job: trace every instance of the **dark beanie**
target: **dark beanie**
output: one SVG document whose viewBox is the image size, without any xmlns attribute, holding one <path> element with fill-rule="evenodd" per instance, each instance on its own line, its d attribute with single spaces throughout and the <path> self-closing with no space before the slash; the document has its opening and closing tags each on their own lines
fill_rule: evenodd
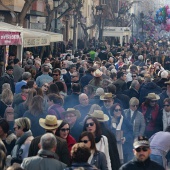
<svg viewBox="0 0 170 170">
<path fill-rule="evenodd" d="M 8 65 L 6 68 L 6 70 L 13 70 L 13 66 Z"/>
</svg>

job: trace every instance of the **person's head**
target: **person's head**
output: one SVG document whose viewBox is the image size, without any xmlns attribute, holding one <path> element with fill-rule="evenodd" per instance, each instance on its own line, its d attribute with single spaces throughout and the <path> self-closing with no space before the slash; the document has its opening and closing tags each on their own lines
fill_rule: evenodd
<svg viewBox="0 0 170 170">
<path fill-rule="evenodd" d="M 22 80 L 27 81 L 31 80 L 31 73 L 29 72 L 24 72 L 22 75 Z"/>
<path fill-rule="evenodd" d="M 132 97 L 129 102 L 129 106 L 132 111 L 136 111 L 137 110 L 139 105 L 139 101 L 136 97 Z"/>
<path fill-rule="evenodd" d="M 107 108 L 105 109 L 110 109 L 114 102 L 114 97 L 116 96 L 111 93 L 105 93 L 105 94 L 100 96 L 100 100 L 103 100 L 104 106 Z"/>
<path fill-rule="evenodd" d="M 47 133 L 43 135 L 40 140 L 40 147 L 43 151 L 44 150 L 55 152 L 57 144 L 57 141 L 55 136 L 53 136 L 55 135 L 51 133 Z"/>
<path fill-rule="evenodd" d="M 131 83 L 131 84 L 130 88 L 132 88 L 138 91 L 140 87 L 140 82 L 139 84 L 138 80 L 133 80 Z"/>
<path fill-rule="evenodd" d="M 50 93 L 49 95 L 48 93 L 48 105 L 51 106 L 55 104 L 57 104 L 61 106 L 63 105 L 63 100 L 59 95 L 54 93 Z"/>
<path fill-rule="evenodd" d="M 160 98 L 157 94 L 153 93 L 149 93 L 146 97 L 145 103 L 146 103 L 151 107 L 152 107 L 156 106 L 157 102 Z"/>
<path fill-rule="evenodd" d="M 0 162 L 0 169 L 3 170 L 4 170 L 6 164 L 6 160 L 7 152 L 5 146 L 0 138 L 0 159 L 1 157 Z"/>
<path fill-rule="evenodd" d="M 55 82 L 56 86 L 57 85 L 59 93 L 60 92 L 65 92 L 64 86 L 63 82 L 59 81 Z"/>
<path fill-rule="evenodd" d="M 88 114 L 92 114 L 94 111 L 95 110 L 102 110 L 100 106 L 96 104 L 93 104 L 90 109 Z"/>
<path fill-rule="evenodd" d="M 23 85 L 21 88 L 21 95 L 25 97 L 26 99 L 28 97 L 29 87 L 27 85 Z"/>
<path fill-rule="evenodd" d="M 82 132 L 79 138 L 79 143 L 83 143 L 91 150 L 97 151 L 95 150 L 97 150 L 96 147 L 94 136 L 91 132 L 85 131 L 86 132 Z"/>
<path fill-rule="evenodd" d="M 70 73 L 72 73 L 76 71 L 76 65 L 72 64 L 73 65 L 70 65 L 69 69 Z"/>
<path fill-rule="evenodd" d="M 79 73 L 75 71 L 75 73 L 74 71 L 71 76 L 71 80 L 74 84 L 74 82 L 78 82 L 79 80 Z"/>
<path fill-rule="evenodd" d="M 31 114 L 35 115 L 43 113 L 43 108 L 44 100 L 42 96 L 37 95 L 33 97 L 30 105 L 29 109 L 31 113 Z"/>
<path fill-rule="evenodd" d="M 117 72 L 117 78 L 120 79 L 124 80 L 125 82 L 126 78 L 126 74 L 120 71 L 121 72 Z"/>
<path fill-rule="evenodd" d="M 48 67 L 50 66 L 44 65 L 43 68 L 43 73 L 49 73 L 50 68 Z"/>
<path fill-rule="evenodd" d="M 89 100 L 87 95 L 85 93 L 81 93 L 79 96 L 79 101 L 82 106 L 87 106 L 89 104 Z"/>
<path fill-rule="evenodd" d="M 51 133 L 55 134 L 58 127 L 59 127 L 63 120 L 58 120 L 56 116 L 54 115 L 47 115 L 45 119 L 44 118 L 40 118 L 39 121 L 39 125 L 44 129 L 45 129 L 46 132 L 53 132 Z"/>
<path fill-rule="evenodd" d="M 92 85 L 86 85 L 84 88 L 84 92 L 89 98 L 92 97 L 93 97 L 94 93 L 94 89 Z"/>
<path fill-rule="evenodd" d="M 33 88 L 34 89 L 38 88 L 37 87 L 37 85 L 35 81 L 33 80 L 29 80 L 27 83 L 28 88 L 31 89 Z"/>
<path fill-rule="evenodd" d="M 90 116 L 86 118 L 84 122 L 83 131 L 87 131 L 93 133 L 94 136 L 97 137 L 101 135 L 101 128 L 99 122 L 96 118 Z"/>
<path fill-rule="evenodd" d="M 10 75 L 14 74 L 13 73 L 13 67 L 8 65 L 6 68 L 6 73 Z"/>
<path fill-rule="evenodd" d="M 43 93 L 47 93 L 49 88 L 49 84 L 48 83 L 44 83 L 41 88 L 43 92 Z"/>
<path fill-rule="evenodd" d="M 5 89 L 10 89 L 11 90 L 10 84 L 8 83 L 4 83 L 2 86 L 2 91 Z"/>
<path fill-rule="evenodd" d="M 164 105 L 164 109 L 166 112 L 170 112 L 170 98 L 166 98 L 166 100 L 165 98 L 163 103 Z"/>
<path fill-rule="evenodd" d="M 59 68 L 55 68 L 57 69 L 54 69 L 52 74 L 54 81 L 59 81 L 60 79 L 61 74 L 61 70 Z"/>
<path fill-rule="evenodd" d="M 74 125 L 78 118 L 80 118 L 80 116 L 81 116 L 79 111 L 72 108 L 68 108 L 67 111 L 66 111 L 62 113 L 64 116 L 65 121 L 69 123 L 70 126 L 73 126 Z"/>
<path fill-rule="evenodd" d="M 65 121 L 64 120 L 58 128 L 56 132 L 56 135 L 64 139 L 67 139 L 68 136 L 70 131 L 70 125 Z"/>
<path fill-rule="evenodd" d="M 83 143 L 77 143 L 72 147 L 71 154 L 72 162 L 77 163 L 87 163 L 88 160 L 91 154 L 90 149 Z"/>
<path fill-rule="evenodd" d="M 2 92 L 2 95 L 1 100 L 7 105 L 11 105 L 13 101 L 13 94 L 11 90 L 7 88 L 8 89 L 4 89 Z"/>
<path fill-rule="evenodd" d="M 52 93 L 59 94 L 58 86 L 55 84 L 50 84 L 49 88 L 48 89 L 48 93 Z"/>
<path fill-rule="evenodd" d="M 9 123 L 3 118 L 1 118 L 0 121 L 0 137 L 2 140 L 2 137 L 5 137 L 3 136 L 9 132 Z"/>
<path fill-rule="evenodd" d="M 20 118 L 16 119 L 14 121 L 14 130 L 17 137 L 21 137 L 25 132 L 29 131 L 31 127 L 31 123 L 29 119 L 25 117 Z"/>
<path fill-rule="evenodd" d="M 134 147 L 133 152 L 135 156 L 139 162 L 144 162 L 147 158 L 148 160 L 150 153 L 151 155 L 151 151 L 149 142 L 147 138 L 143 136 L 141 136 L 137 137 L 134 141 L 133 145 Z"/>
<path fill-rule="evenodd" d="M 20 60 L 18 58 L 14 58 L 14 64 L 19 64 Z"/>
<path fill-rule="evenodd" d="M 80 84 L 76 83 L 73 83 L 72 86 L 72 92 L 75 93 L 80 93 L 81 89 L 81 88 Z"/>
<path fill-rule="evenodd" d="M 119 103 L 115 103 L 110 109 L 110 113 L 113 117 L 114 115 L 114 119 L 115 117 L 116 119 L 120 117 L 122 114 L 123 110 L 120 104 Z"/>
</svg>

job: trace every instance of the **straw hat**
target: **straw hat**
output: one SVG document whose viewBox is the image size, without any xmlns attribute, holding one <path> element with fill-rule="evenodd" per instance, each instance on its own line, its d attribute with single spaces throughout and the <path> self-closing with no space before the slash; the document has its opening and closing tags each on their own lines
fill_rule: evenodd
<svg viewBox="0 0 170 170">
<path fill-rule="evenodd" d="M 104 93 L 104 94 L 100 96 L 100 100 L 108 100 L 116 97 L 117 96 L 111 93 Z"/>
<path fill-rule="evenodd" d="M 98 69 L 94 72 L 93 76 L 94 74 L 94 77 L 101 77 L 103 73 L 104 72 L 102 72 Z"/>
<path fill-rule="evenodd" d="M 45 119 L 41 118 L 40 117 L 39 122 L 40 126 L 47 130 L 50 130 L 55 129 L 59 127 L 63 120 L 57 120 L 57 117 L 53 115 L 47 115 Z"/>
<path fill-rule="evenodd" d="M 77 117 L 78 118 L 82 117 L 81 116 L 80 112 L 78 111 L 80 110 L 76 110 L 73 108 L 68 108 L 67 111 L 61 113 L 65 115 L 69 113 L 74 113 Z"/>
<path fill-rule="evenodd" d="M 159 100 L 160 98 L 157 94 L 153 93 L 149 93 L 146 97 L 147 99 L 154 100 Z"/>
<path fill-rule="evenodd" d="M 95 111 L 91 114 L 89 114 L 89 116 L 94 117 L 100 122 L 105 122 L 109 120 L 109 117 L 107 115 L 102 112 L 104 111 L 98 110 L 93 110 Z"/>
</svg>

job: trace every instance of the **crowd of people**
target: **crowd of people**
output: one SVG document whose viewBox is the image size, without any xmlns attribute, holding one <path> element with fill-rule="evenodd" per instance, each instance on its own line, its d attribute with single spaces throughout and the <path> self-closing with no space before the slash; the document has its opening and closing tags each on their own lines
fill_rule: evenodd
<svg viewBox="0 0 170 170">
<path fill-rule="evenodd" d="M 124 44 L 122 47 L 118 46 L 111 46 L 106 42 L 102 43 L 96 49 L 92 46 L 89 50 L 77 51 L 72 59 L 69 54 L 62 58 L 58 57 L 55 58 L 50 55 L 45 58 L 41 59 L 30 52 L 26 51 L 22 62 L 15 56 L 11 54 L 8 59 L 8 65 L 4 74 L 0 79 L 0 158 L 0 169 L 15 170 L 30 170 L 34 169 L 39 170 L 64 170 L 75 169 L 82 167 L 87 170 L 97 169 L 104 170 L 118 170 L 139 169 L 145 166 L 145 169 L 167 169 L 170 158 L 168 153 L 170 148 L 170 48 L 166 40 L 158 41 L 148 40 L 145 42 L 138 41 L 132 44 Z"/>
</svg>

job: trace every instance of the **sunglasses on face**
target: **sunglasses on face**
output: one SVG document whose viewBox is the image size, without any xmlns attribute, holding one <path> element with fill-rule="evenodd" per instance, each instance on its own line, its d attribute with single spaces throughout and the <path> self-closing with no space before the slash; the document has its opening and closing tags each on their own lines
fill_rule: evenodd
<svg viewBox="0 0 170 170">
<path fill-rule="evenodd" d="M 89 140 L 82 140 L 79 142 L 87 144 Z"/>
<path fill-rule="evenodd" d="M 170 105 L 162 105 L 165 107 L 169 107 Z"/>
<path fill-rule="evenodd" d="M 144 151 L 144 152 L 148 151 L 149 148 L 147 147 L 140 147 L 135 149 L 137 153 L 138 152 Z"/>
<path fill-rule="evenodd" d="M 58 76 L 60 74 L 51 74 L 54 76 Z"/>
<path fill-rule="evenodd" d="M 138 77 L 136 75 L 132 75 L 132 77 Z"/>
<path fill-rule="evenodd" d="M 60 129 L 62 132 L 69 131 L 71 129 L 69 128 L 64 128 Z"/>
<path fill-rule="evenodd" d="M 94 122 L 90 122 L 92 123 L 86 123 L 85 127 L 86 125 L 86 127 L 93 126 L 94 126 Z"/>
<path fill-rule="evenodd" d="M 130 105 L 133 107 L 138 107 L 138 105 Z"/>
<path fill-rule="evenodd" d="M 120 111 L 121 113 L 121 109 L 116 109 L 113 111 L 118 112 Z"/>
</svg>

